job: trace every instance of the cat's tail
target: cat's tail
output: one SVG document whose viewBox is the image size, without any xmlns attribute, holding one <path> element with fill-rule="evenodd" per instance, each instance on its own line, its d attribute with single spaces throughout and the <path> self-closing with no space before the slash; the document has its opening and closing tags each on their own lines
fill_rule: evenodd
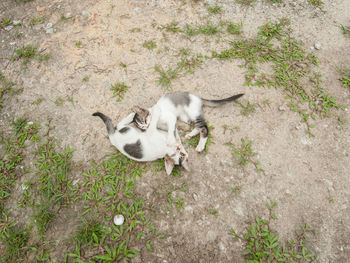
<svg viewBox="0 0 350 263">
<path fill-rule="evenodd" d="M 93 116 L 97 116 L 101 118 L 105 124 L 107 129 L 108 135 L 113 134 L 115 131 L 115 127 L 114 127 L 111 119 L 107 116 L 102 113 L 98 112 L 96 112 L 91 115 Z"/>
<path fill-rule="evenodd" d="M 202 99 L 203 103 L 204 106 L 215 107 L 223 105 L 229 102 L 237 100 L 239 98 L 245 94 L 238 94 L 224 99 L 216 100 L 210 100 Z"/>
</svg>

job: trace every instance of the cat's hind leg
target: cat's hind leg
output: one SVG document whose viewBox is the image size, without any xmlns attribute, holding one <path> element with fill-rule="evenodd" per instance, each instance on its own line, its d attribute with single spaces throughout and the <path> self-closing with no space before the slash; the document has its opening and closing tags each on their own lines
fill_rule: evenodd
<svg viewBox="0 0 350 263">
<path fill-rule="evenodd" d="M 208 132 L 209 134 L 208 127 L 205 120 L 201 114 L 199 117 L 197 117 L 194 123 L 196 127 L 200 134 L 200 139 L 196 149 L 197 152 L 201 152 L 204 150 L 208 137 Z"/>
<path fill-rule="evenodd" d="M 194 128 L 191 132 L 185 135 L 185 139 L 190 139 L 200 133 L 200 131 L 196 128 Z"/>
</svg>

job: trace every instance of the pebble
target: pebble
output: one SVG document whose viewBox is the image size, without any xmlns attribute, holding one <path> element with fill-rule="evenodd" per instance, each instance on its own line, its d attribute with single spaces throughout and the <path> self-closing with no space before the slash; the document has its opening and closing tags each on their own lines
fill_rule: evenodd
<svg viewBox="0 0 350 263">
<path fill-rule="evenodd" d="M 50 21 L 48 24 L 47 22 L 47 26 L 46 24 L 45 29 L 49 29 L 53 27 L 53 25 Z"/>
<path fill-rule="evenodd" d="M 84 16 L 88 16 L 89 14 L 89 12 L 85 10 L 83 10 L 81 14 Z"/>
<path fill-rule="evenodd" d="M 52 28 L 48 28 L 50 29 L 46 29 L 46 33 L 49 34 L 53 34 L 54 33 L 54 29 Z"/>
<path fill-rule="evenodd" d="M 18 20 L 15 20 L 12 22 L 14 26 L 17 26 L 22 24 L 22 21 Z"/>
<path fill-rule="evenodd" d="M 192 196 L 195 201 L 199 200 L 198 199 L 198 195 L 195 193 L 193 193 Z"/>
<path fill-rule="evenodd" d="M 11 31 L 9 30 L 13 29 L 14 26 L 12 25 L 10 25 L 4 28 L 6 31 Z"/>
<path fill-rule="evenodd" d="M 135 9 L 134 7 L 134 12 L 137 13 L 141 13 L 142 12 L 141 8 L 137 7 Z"/>
<path fill-rule="evenodd" d="M 72 14 L 69 12 L 65 14 L 65 18 L 68 19 L 72 17 Z"/>
<path fill-rule="evenodd" d="M 321 44 L 318 42 L 317 41 L 314 45 L 315 49 L 320 50 L 321 48 Z"/>
<path fill-rule="evenodd" d="M 286 111 L 286 109 L 282 104 L 279 108 L 280 111 Z"/>
<path fill-rule="evenodd" d="M 38 13 L 39 12 L 43 12 L 45 9 L 45 7 L 36 6 L 38 7 L 36 7 Z"/>
<path fill-rule="evenodd" d="M 31 121 L 27 122 L 28 125 L 32 125 L 35 124 Z"/>
<path fill-rule="evenodd" d="M 122 225 L 124 222 L 124 216 L 122 215 L 116 215 L 113 220 L 114 224 L 117 225 Z"/>
<path fill-rule="evenodd" d="M 10 42 L 11 47 L 12 46 L 16 44 L 16 42 Z"/>
</svg>

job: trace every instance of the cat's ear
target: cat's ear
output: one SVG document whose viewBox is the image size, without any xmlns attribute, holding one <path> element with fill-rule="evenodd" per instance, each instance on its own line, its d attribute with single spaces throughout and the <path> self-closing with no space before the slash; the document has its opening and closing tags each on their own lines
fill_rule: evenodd
<svg viewBox="0 0 350 263">
<path fill-rule="evenodd" d="M 181 163 L 181 164 L 187 171 L 191 171 L 190 170 L 188 159 L 189 158 L 185 158 Z"/>
<path fill-rule="evenodd" d="M 165 166 L 166 171 L 167 175 L 170 175 L 174 167 L 174 163 L 175 164 L 173 159 L 171 159 L 169 155 L 166 154 L 164 158 Z"/>
<path fill-rule="evenodd" d="M 147 112 L 149 111 L 145 109 L 136 105 L 132 107 L 132 111 L 136 113 L 142 113 Z"/>
</svg>

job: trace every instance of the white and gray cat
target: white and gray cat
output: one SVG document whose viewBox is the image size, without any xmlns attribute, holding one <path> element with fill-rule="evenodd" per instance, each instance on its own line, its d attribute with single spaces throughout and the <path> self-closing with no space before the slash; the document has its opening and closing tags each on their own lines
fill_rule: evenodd
<svg viewBox="0 0 350 263">
<path fill-rule="evenodd" d="M 140 107 L 134 107 L 133 109 L 136 114 L 134 120 L 138 127 L 144 130 L 148 130 L 151 129 L 150 123 L 154 123 L 155 119 L 159 129 L 160 128 L 166 130 L 168 134 L 166 142 L 170 148 L 177 144 L 176 137 L 176 122 L 178 119 L 189 124 L 194 124 L 195 128 L 190 133 L 185 136 L 186 140 L 200 133 L 200 139 L 195 151 L 200 152 L 204 150 L 208 136 L 208 128 L 202 112 L 203 105 L 205 106 L 216 107 L 238 99 L 245 94 L 239 94 L 220 100 L 207 100 L 187 92 L 179 92 L 177 93 L 169 93 L 160 98 L 155 105 L 147 110 Z"/>
<path fill-rule="evenodd" d="M 174 134 L 176 138 L 176 146 L 170 146 L 166 144 L 167 136 L 167 132 L 160 130 L 156 128 L 157 124 L 156 120 L 150 121 L 148 131 L 143 131 L 138 128 L 130 124 L 134 122 L 135 117 L 135 113 L 132 113 L 118 123 L 116 127 L 113 126 L 111 119 L 102 113 L 96 111 L 92 116 L 97 116 L 102 119 L 106 126 L 109 138 L 112 144 L 123 154 L 133 160 L 143 162 L 156 160 L 161 158 L 165 158 L 165 166 L 167 174 L 169 175 L 175 165 L 182 165 L 185 169 L 189 170 L 188 159 L 188 155 L 181 143 L 180 138 L 176 129 Z"/>
</svg>

